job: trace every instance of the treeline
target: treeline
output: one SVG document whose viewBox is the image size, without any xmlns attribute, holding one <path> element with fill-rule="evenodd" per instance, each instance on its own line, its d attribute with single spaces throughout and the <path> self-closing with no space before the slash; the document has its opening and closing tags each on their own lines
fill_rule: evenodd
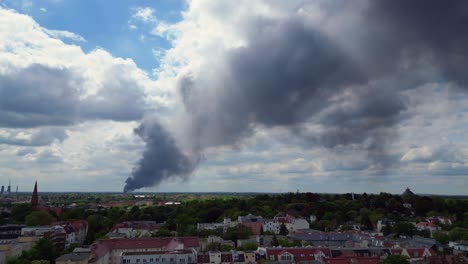
<svg viewBox="0 0 468 264">
<path fill-rule="evenodd" d="M 98 238 L 104 237 L 114 224 L 126 221 L 135 221 L 150 220 L 165 223 L 159 235 L 195 235 L 206 236 L 218 231 L 197 231 L 196 223 L 220 222 L 225 218 L 235 219 L 239 216 L 249 214 L 260 215 L 266 218 L 272 218 L 279 213 L 291 215 L 308 219 L 312 215 L 316 216 L 318 220 L 311 224 L 311 228 L 322 230 L 334 230 L 340 226 L 350 222 L 361 224 L 371 229 L 379 219 L 386 218 L 397 222 L 414 221 L 422 221 L 425 217 L 433 215 L 450 217 L 456 221 L 452 226 L 442 228 L 448 231 L 456 228 L 459 239 L 468 239 L 468 199 L 433 196 L 419 196 L 415 195 L 403 196 L 386 193 L 374 194 L 340 194 L 288 193 L 284 194 L 263 194 L 248 198 L 236 197 L 225 199 L 220 198 L 204 200 L 195 200 L 183 202 L 176 206 L 136 206 L 129 208 L 117 207 L 91 210 L 84 206 L 66 210 L 60 217 L 54 215 L 58 220 L 87 219 L 89 224 L 88 244 Z M 13 209 L 10 217 L 10 222 L 24 223 L 31 212 L 17 204 Z M 407 208 L 403 204 L 410 204 L 412 208 Z M 395 232 L 392 228 L 387 232 Z"/>
</svg>

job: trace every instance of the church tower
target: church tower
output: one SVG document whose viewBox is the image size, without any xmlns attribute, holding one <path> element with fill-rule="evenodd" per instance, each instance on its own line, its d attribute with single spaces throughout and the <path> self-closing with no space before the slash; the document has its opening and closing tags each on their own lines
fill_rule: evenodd
<svg viewBox="0 0 468 264">
<path fill-rule="evenodd" d="M 37 180 L 35 183 L 34 190 L 32 195 L 31 204 L 33 209 L 36 209 L 38 206 L 39 201 L 38 200 L 37 184 Z"/>
</svg>

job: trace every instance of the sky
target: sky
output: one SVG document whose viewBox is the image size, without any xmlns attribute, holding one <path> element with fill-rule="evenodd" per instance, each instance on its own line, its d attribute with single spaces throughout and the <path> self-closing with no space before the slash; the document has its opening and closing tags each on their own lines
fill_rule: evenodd
<svg viewBox="0 0 468 264">
<path fill-rule="evenodd" d="M 468 23 L 468 5 L 466 1 L 380 0 L 254 0 L 225 1 L 211 0 L 35 0 L 0 0 L 0 185 L 7 185 L 9 180 L 22 191 L 32 191 L 35 179 L 41 191 L 258 192 L 313 192 L 402 193 L 407 186 L 417 193 L 468 195 L 468 36 L 463 33 Z"/>
</svg>

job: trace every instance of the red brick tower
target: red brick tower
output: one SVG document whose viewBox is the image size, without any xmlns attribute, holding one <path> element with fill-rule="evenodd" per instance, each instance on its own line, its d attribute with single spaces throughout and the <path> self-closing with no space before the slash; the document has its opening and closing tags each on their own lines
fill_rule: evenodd
<svg viewBox="0 0 468 264">
<path fill-rule="evenodd" d="M 36 209 L 38 206 L 39 201 L 38 200 L 37 184 L 37 180 L 35 183 L 34 190 L 32 195 L 31 204 L 33 209 Z"/>
</svg>

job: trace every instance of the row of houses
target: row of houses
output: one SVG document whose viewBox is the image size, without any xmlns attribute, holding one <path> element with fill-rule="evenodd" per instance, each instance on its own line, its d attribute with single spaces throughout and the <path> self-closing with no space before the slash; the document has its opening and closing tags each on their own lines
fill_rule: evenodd
<svg viewBox="0 0 468 264">
<path fill-rule="evenodd" d="M 321 247 L 314 246 L 289 248 L 273 247 L 260 247 L 253 251 L 239 251 L 233 250 L 224 252 L 216 251 L 204 251 L 203 241 L 197 237 L 164 237 L 158 238 L 114 239 L 98 240 L 88 249 L 78 248 L 74 252 L 62 256 L 55 260 L 57 264 L 173 264 L 238 264 L 261 263 L 319 263 L 323 264 L 346 263 L 376 263 L 390 255 L 403 255 L 414 261 L 427 259 L 435 254 L 434 250 L 427 248 L 355 248 Z"/>
<path fill-rule="evenodd" d="M 302 218 L 298 218 L 288 215 L 281 217 L 275 217 L 272 219 L 266 219 L 261 216 L 257 216 L 250 214 L 244 216 L 239 216 L 236 222 L 228 218 L 224 218 L 223 222 L 217 223 L 197 223 L 197 230 L 212 230 L 221 229 L 225 232 L 229 228 L 235 227 L 240 225 L 246 227 L 250 229 L 254 235 L 260 235 L 262 231 L 274 234 L 280 234 L 281 226 L 284 225 L 289 232 L 294 232 L 301 229 L 309 229 L 309 222 Z"/>
</svg>

